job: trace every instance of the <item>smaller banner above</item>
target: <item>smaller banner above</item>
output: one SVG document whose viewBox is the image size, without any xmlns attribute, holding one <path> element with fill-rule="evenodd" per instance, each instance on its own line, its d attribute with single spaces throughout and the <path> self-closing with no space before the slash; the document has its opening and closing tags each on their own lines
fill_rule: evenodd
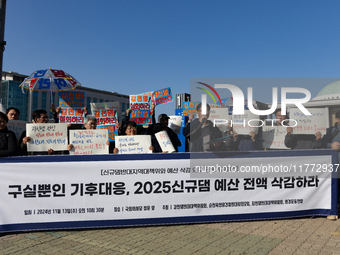
<svg viewBox="0 0 340 255">
<path fill-rule="evenodd" d="M 81 155 L 102 154 L 109 154 L 109 147 L 106 143 L 108 140 L 108 131 L 104 129 L 105 130 L 70 130 L 70 144 L 74 145 L 70 152 L 71 155 Z"/>
<path fill-rule="evenodd" d="M 27 143 L 27 151 L 46 151 L 51 148 L 56 151 L 61 150 L 67 150 L 67 124 L 61 124 L 43 123 L 41 124 L 26 124 L 26 136 L 30 137 L 31 141 Z"/>
<path fill-rule="evenodd" d="M 85 99 L 84 92 L 69 92 L 65 91 L 67 92 L 59 92 L 59 107 L 61 108 L 61 112 L 59 118 L 59 123 L 78 124 L 83 124 L 84 122 L 84 112 L 83 108 L 85 105 Z"/>
<path fill-rule="evenodd" d="M 151 136 L 149 135 L 138 135 L 134 136 L 117 136 L 116 138 L 115 145 L 117 149 L 118 147 L 118 154 L 131 154 L 148 153 L 152 152 L 149 148 L 151 145 Z"/>
<path fill-rule="evenodd" d="M 168 103 L 173 101 L 172 94 L 170 87 L 166 88 L 154 91 L 152 94 L 152 103 L 156 103 L 154 104 L 157 105 Z"/>
<path fill-rule="evenodd" d="M 91 107 L 91 111 L 92 113 L 96 118 L 97 122 L 97 126 L 106 125 L 116 125 L 118 122 L 118 115 L 117 115 L 119 111 L 119 102 L 104 102 L 102 103 L 90 103 Z"/>
<path fill-rule="evenodd" d="M 196 107 L 200 102 L 183 102 L 182 105 L 183 111 L 183 115 L 186 116 L 195 115 L 197 114 Z"/>
</svg>

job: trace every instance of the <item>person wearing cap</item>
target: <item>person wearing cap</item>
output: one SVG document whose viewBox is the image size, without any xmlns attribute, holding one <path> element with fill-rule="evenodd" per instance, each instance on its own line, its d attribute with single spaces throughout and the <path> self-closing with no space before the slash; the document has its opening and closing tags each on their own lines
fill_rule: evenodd
<svg viewBox="0 0 340 255">
<path fill-rule="evenodd" d="M 198 118 L 192 120 L 191 116 L 189 117 L 189 121 L 183 129 L 183 135 L 190 140 L 190 145 L 189 152 L 199 152 L 218 151 L 222 151 L 226 150 L 225 143 L 220 141 L 210 142 L 217 139 L 222 138 L 222 134 L 218 127 L 214 126 L 212 122 L 208 120 L 210 113 L 210 107 L 207 103 L 206 109 L 206 113 L 202 114 L 201 103 L 196 106 Z"/>
<path fill-rule="evenodd" d="M 165 131 L 166 131 L 176 152 L 178 152 L 178 146 L 179 148 L 182 144 L 178 137 L 178 136 L 172 129 L 168 127 L 169 123 L 169 119 L 168 115 L 163 113 L 158 116 L 158 123 L 164 124 L 166 127 Z"/>
</svg>

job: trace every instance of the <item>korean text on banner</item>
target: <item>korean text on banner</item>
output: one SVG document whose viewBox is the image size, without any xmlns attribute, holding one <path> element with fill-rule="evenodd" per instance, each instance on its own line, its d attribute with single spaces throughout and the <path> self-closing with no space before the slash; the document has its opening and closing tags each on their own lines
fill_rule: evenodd
<svg viewBox="0 0 340 255">
<path fill-rule="evenodd" d="M 68 142 L 67 133 L 67 124 L 47 123 L 43 123 L 41 124 L 26 124 L 26 136 L 30 137 L 31 141 L 27 143 L 27 151 L 46 151 L 51 148 L 56 151 L 61 150 L 67 150 L 67 140 Z"/>
<path fill-rule="evenodd" d="M 105 144 L 108 140 L 108 129 L 102 130 L 70 130 L 70 143 L 74 147 L 70 150 L 70 154 L 79 155 L 103 154 L 109 154 L 109 146 Z"/>
<path fill-rule="evenodd" d="M 22 132 L 26 130 L 26 124 L 28 123 L 27 121 L 15 120 L 9 120 L 6 126 L 11 131 L 15 133 L 18 142 L 21 136 Z"/>
<path fill-rule="evenodd" d="M 183 110 L 183 114 L 184 116 L 195 115 L 197 114 L 196 110 L 196 106 L 200 103 L 198 102 L 183 102 L 182 105 Z"/>
<path fill-rule="evenodd" d="M 167 152 L 171 153 L 176 151 L 175 150 L 168 135 L 166 131 L 162 131 L 157 133 L 156 132 L 155 136 L 163 152 L 167 151 Z"/>
<path fill-rule="evenodd" d="M 269 149 L 290 149 L 286 147 L 284 142 L 286 134 L 287 134 L 287 127 L 279 126 L 264 126 L 263 125 L 262 130 L 263 147 Z"/>
<path fill-rule="evenodd" d="M 211 108 L 210 111 L 209 120 L 213 122 L 220 130 L 220 131 L 224 132 L 229 131 L 229 126 L 231 122 L 232 116 L 230 115 L 229 114 L 228 108 Z"/>
<path fill-rule="evenodd" d="M 152 103 L 156 103 L 154 104 L 157 105 L 168 103 L 173 101 L 172 94 L 170 87 L 166 88 L 154 91 L 152 94 Z"/>
<path fill-rule="evenodd" d="M 260 124 L 259 115 L 252 114 L 249 110 L 245 110 L 243 115 L 232 115 L 233 125 L 233 130 L 239 134 L 246 135 L 250 135 L 248 134 L 252 131 L 256 134 L 258 134 L 258 127 Z"/>
<path fill-rule="evenodd" d="M 106 125 L 116 125 L 118 122 L 119 102 L 104 102 L 102 103 L 91 103 L 91 110 L 92 114 L 96 117 L 97 122 L 97 126 Z"/>
<path fill-rule="evenodd" d="M 117 153 L 122 154 L 131 154 L 146 153 L 150 153 L 149 147 L 151 146 L 151 136 L 149 135 L 137 135 L 133 136 L 117 136 L 116 139 L 115 144 L 116 148 L 118 148 L 119 152 Z"/>
<path fill-rule="evenodd" d="M 64 91 L 63 92 L 59 92 L 59 105 L 61 109 L 61 112 L 59 118 L 59 122 L 61 123 L 76 124 L 83 124 L 84 122 L 84 116 L 83 108 L 85 105 L 84 92 Z"/>
<path fill-rule="evenodd" d="M 139 95 L 130 95 L 130 109 L 132 110 L 130 116 L 130 121 L 134 121 L 137 125 L 150 125 L 152 124 L 151 103 L 151 96 L 149 95 L 141 94 Z"/>
<path fill-rule="evenodd" d="M 74 156 L 1 158 L 0 185 L 3 191 L 0 195 L 0 199 L 5 206 L 0 207 L 2 218 L 0 225 L 0 232 L 28 230 L 61 229 L 160 224 L 250 220 L 272 218 L 283 218 L 316 215 L 337 215 L 337 179 L 332 177 L 332 172 L 323 173 L 324 179 L 320 173 L 303 172 L 298 176 L 275 177 L 259 176 L 253 178 L 248 176 L 231 178 L 227 173 L 222 178 L 212 178 L 201 176 L 193 177 L 191 171 L 190 154 L 181 154 L 135 155 L 131 157 L 127 155 Z M 334 163 L 336 155 L 330 150 L 314 150 L 310 151 L 297 151 L 294 155 L 289 151 L 271 152 L 249 152 L 248 156 L 232 153 L 232 165 L 252 167 L 254 159 L 258 159 L 258 165 L 272 164 L 272 168 L 279 168 L 283 161 L 297 166 L 312 162 L 328 165 Z M 214 163 L 216 158 L 211 154 L 200 153 L 199 157 L 203 157 Z"/>
<path fill-rule="evenodd" d="M 298 124 L 294 127 L 293 128 L 293 134 L 314 134 L 319 131 L 323 136 L 326 132 L 326 123 L 328 123 L 327 118 L 327 109 L 325 108 L 307 108 L 307 110 L 312 114 L 309 116 L 305 115 L 297 108 L 290 108 L 290 112 L 289 115 L 290 119 L 294 119 L 297 123 Z M 289 124 L 293 127 L 296 123 L 291 121 Z"/>
</svg>

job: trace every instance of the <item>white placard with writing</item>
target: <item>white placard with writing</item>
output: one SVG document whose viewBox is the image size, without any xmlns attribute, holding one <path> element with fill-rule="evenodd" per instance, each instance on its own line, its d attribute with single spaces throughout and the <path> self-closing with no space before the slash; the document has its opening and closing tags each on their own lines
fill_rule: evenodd
<svg viewBox="0 0 340 255">
<path fill-rule="evenodd" d="M 232 115 L 229 115 L 228 110 L 228 108 L 211 108 L 210 111 L 209 120 L 213 122 L 220 130 L 220 131 L 225 132 L 229 131 L 228 124 L 232 123 L 229 121 L 232 119 Z M 214 121 L 215 119 L 215 123 Z"/>
<path fill-rule="evenodd" d="M 105 144 L 108 140 L 108 129 L 99 129 L 92 130 L 87 130 L 70 130 L 70 143 L 74 147 L 70 150 L 70 154 L 79 155 L 103 154 L 109 154 L 109 146 Z"/>
<path fill-rule="evenodd" d="M 232 115 L 233 126 L 233 130 L 237 132 L 238 134 L 247 135 L 252 131 L 256 134 L 258 134 L 258 127 L 255 126 L 261 126 L 261 123 L 259 119 L 259 115 L 252 114 L 249 110 L 245 110 L 243 115 Z"/>
<path fill-rule="evenodd" d="M 27 151 L 46 151 L 51 148 L 56 151 L 61 150 L 67 150 L 67 124 L 57 123 L 42 123 L 40 124 L 26 124 L 26 136 L 30 137 L 31 141 L 27 143 Z"/>
<path fill-rule="evenodd" d="M 155 136 L 163 152 L 166 151 L 170 153 L 175 152 L 175 150 L 168 135 L 166 131 L 163 131 L 156 133 Z"/>
<path fill-rule="evenodd" d="M 151 136 L 149 135 L 137 135 L 133 136 L 116 136 L 115 146 L 119 149 L 118 154 L 131 154 L 146 153 L 150 153 L 149 147 L 151 146 Z"/>
<path fill-rule="evenodd" d="M 9 120 L 6 126 L 10 131 L 14 132 L 18 141 L 19 141 L 20 138 L 22 134 L 22 132 L 26 130 L 26 124 L 28 123 L 27 121 L 15 120 Z"/>
<path fill-rule="evenodd" d="M 288 118 L 293 119 L 297 122 L 297 126 L 293 127 L 293 132 L 291 133 L 296 134 L 315 134 L 316 132 L 320 132 L 323 136 L 326 132 L 327 120 L 327 109 L 325 108 L 307 108 L 307 110 L 312 114 L 310 115 L 305 115 L 297 108 L 290 108 L 290 113 Z M 289 125 L 294 126 L 296 123 L 292 121 L 290 121 Z"/>
<path fill-rule="evenodd" d="M 181 129 L 182 116 L 179 116 L 175 115 L 173 116 L 169 116 L 170 120 L 169 118 L 169 123 L 168 127 L 172 129 L 176 134 L 179 134 Z"/>
<path fill-rule="evenodd" d="M 264 126 L 263 125 L 262 130 L 263 148 L 276 149 L 290 149 L 286 147 L 284 143 L 285 137 L 287 133 L 287 127 L 279 126 Z"/>
</svg>

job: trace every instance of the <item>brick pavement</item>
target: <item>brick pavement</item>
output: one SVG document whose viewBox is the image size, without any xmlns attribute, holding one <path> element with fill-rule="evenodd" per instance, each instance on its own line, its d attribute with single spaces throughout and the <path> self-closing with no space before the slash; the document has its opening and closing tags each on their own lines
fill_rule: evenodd
<svg viewBox="0 0 340 255">
<path fill-rule="evenodd" d="M 6 234 L 0 236 L 0 254 L 18 254 L 22 255 L 35 254 L 120 254 L 124 255 L 133 254 L 139 255 L 146 254 L 227 254 L 235 255 L 240 254 L 276 255 L 285 254 L 340 254 L 340 220 L 330 221 L 323 217 L 311 218 L 239 222 L 181 225 L 138 227 L 66 231 L 47 231 Z"/>
</svg>

